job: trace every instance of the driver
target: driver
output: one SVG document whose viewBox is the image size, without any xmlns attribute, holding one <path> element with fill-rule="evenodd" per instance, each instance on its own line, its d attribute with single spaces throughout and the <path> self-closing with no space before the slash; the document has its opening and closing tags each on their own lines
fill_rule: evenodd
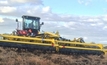
<svg viewBox="0 0 107 65">
<path fill-rule="evenodd" d="M 33 25 L 34 21 L 33 20 L 30 24 L 29 22 L 29 28 L 32 28 L 30 29 L 34 28 L 34 23 Z"/>
</svg>

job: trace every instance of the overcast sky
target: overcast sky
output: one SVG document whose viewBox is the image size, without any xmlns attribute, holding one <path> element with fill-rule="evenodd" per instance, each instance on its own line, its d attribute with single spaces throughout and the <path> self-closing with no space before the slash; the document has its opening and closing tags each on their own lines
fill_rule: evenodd
<svg viewBox="0 0 107 65">
<path fill-rule="evenodd" d="M 107 43 L 107 0 L 0 0 L 0 33 L 10 33 L 12 31 L 16 29 L 16 24 L 15 20 L 16 18 L 20 20 L 21 22 L 21 16 L 24 15 L 28 15 L 37 16 L 41 17 L 41 22 L 42 22 L 46 23 L 42 26 L 41 31 L 47 31 L 54 32 L 58 30 L 60 32 L 61 36 L 66 38 L 71 39 L 76 38 L 83 37 L 86 42 L 92 42 L 103 43 Z"/>
</svg>

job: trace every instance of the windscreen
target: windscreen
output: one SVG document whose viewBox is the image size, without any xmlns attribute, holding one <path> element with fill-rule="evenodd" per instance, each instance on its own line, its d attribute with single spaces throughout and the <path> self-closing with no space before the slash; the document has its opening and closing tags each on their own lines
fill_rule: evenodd
<svg viewBox="0 0 107 65">
<path fill-rule="evenodd" d="M 24 21 L 23 25 L 24 23 L 24 28 L 26 29 L 30 29 L 28 28 L 33 29 L 37 29 L 38 31 L 39 27 L 39 19 L 30 18 L 25 18 Z"/>
</svg>

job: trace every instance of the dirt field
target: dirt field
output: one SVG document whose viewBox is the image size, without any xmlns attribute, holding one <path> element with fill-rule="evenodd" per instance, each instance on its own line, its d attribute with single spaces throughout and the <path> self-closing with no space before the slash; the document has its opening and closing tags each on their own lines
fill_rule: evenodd
<svg viewBox="0 0 107 65">
<path fill-rule="evenodd" d="M 69 55 L 55 54 L 48 54 L 50 53 L 46 54 L 33 52 L 33 53 L 26 51 L 22 51 L 18 52 L 14 50 L 10 49 L 5 48 L 7 49 L 5 49 L 1 47 L 0 48 L 0 65 L 107 65 L 107 55 L 102 56 L 92 55 Z"/>
</svg>

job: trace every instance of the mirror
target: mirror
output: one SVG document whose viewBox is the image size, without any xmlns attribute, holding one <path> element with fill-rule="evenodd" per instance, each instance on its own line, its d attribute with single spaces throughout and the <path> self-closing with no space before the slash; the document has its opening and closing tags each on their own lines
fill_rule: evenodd
<svg viewBox="0 0 107 65">
<path fill-rule="evenodd" d="M 44 22 L 42 22 L 41 25 L 44 25 Z"/>
<path fill-rule="evenodd" d="M 18 22 L 18 19 L 16 19 L 16 22 Z"/>
</svg>

